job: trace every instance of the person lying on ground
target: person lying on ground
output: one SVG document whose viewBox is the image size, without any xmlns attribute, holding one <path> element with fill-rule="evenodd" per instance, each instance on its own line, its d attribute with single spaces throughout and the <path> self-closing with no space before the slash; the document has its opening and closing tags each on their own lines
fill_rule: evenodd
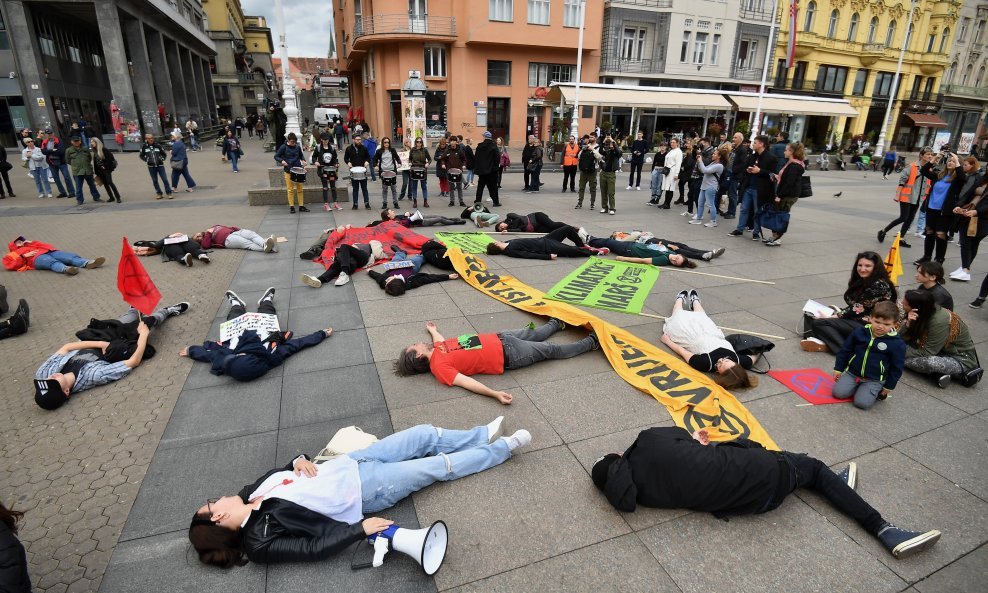
<svg viewBox="0 0 988 593">
<path fill-rule="evenodd" d="M 888 522 L 856 492 L 857 464 L 853 461 L 839 474 L 834 473 L 821 461 L 805 454 L 767 450 L 755 441 L 744 438 L 721 443 L 711 442 L 706 429 L 700 429 L 691 434 L 681 427 L 656 427 L 644 430 L 624 453 L 609 453 L 596 461 L 590 470 L 593 482 L 615 508 L 624 512 L 633 512 L 638 504 L 649 508 L 687 509 L 710 513 L 719 518 L 768 512 L 780 506 L 786 497 L 798 488 L 808 488 L 823 496 L 834 508 L 854 520 L 878 540 L 894 557 L 902 559 L 932 547 L 941 537 L 940 531 L 915 532 L 902 529 Z"/>
<path fill-rule="evenodd" d="M 515 450 L 532 442 L 531 433 L 522 429 L 507 437 L 503 436 L 503 416 L 488 424 L 464 431 L 441 428 L 423 424 L 392 434 L 363 449 L 337 456 L 316 466 L 307 455 L 300 455 L 284 467 L 271 470 L 235 495 L 209 499 L 193 515 L 188 536 L 202 563 L 224 568 L 243 565 L 250 561 L 263 564 L 325 560 L 367 537 L 385 531 L 394 521 L 378 517 L 364 517 L 388 509 L 412 494 L 438 481 L 450 481 L 480 472 L 505 462 Z"/>
<path fill-rule="evenodd" d="M 209 228 L 194 234 L 191 239 L 200 243 L 203 249 L 217 248 L 240 249 L 255 251 L 262 251 L 268 253 L 277 252 L 276 241 L 273 234 L 266 239 L 254 231 L 233 226 L 214 225 Z"/>
<path fill-rule="evenodd" d="M 49 244 L 38 241 L 27 239 L 23 236 L 19 236 L 8 244 L 8 252 L 3 258 L 3 264 L 6 269 L 12 271 L 24 271 L 33 269 L 42 270 L 47 270 L 66 275 L 77 275 L 80 268 L 92 269 L 100 267 L 105 263 L 105 258 L 86 259 L 72 252 L 57 249 Z"/>
<path fill-rule="evenodd" d="M 505 216 L 505 220 L 496 224 L 495 229 L 502 233 L 512 232 L 541 233 L 548 233 L 567 225 L 564 223 L 553 221 L 545 212 L 533 212 L 527 215 L 521 215 L 514 213 L 509 213 Z"/>
<path fill-rule="evenodd" d="M 419 271 L 426 259 L 425 252 L 410 257 L 395 244 L 390 247 L 394 253 L 391 263 L 394 267 L 387 267 L 383 273 L 370 269 L 369 274 L 388 295 L 397 297 L 410 290 L 432 283 L 458 279 L 459 275 L 455 273 L 439 274 L 422 273 Z M 445 248 L 431 240 L 423 246 L 438 245 L 445 253 Z"/>
<path fill-rule="evenodd" d="M 464 219 L 471 219 L 479 229 L 497 224 L 500 219 L 500 215 L 492 212 L 478 201 L 464 209 L 460 216 Z"/>
<path fill-rule="evenodd" d="M 139 316 L 138 311 L 132 307 L 117 320 L 105 322 L 91 322 L 89 330 L 98 325 L 111 327 L 105 331 L 119 338 L 111 340 L 86 340 L 67 343 L 48 358 L 37 370 L 35 376 L 35 401 L 41 408 L 53 410 L 64 404 L 70 396 L 91 388 L 119 380 L 126 376 L 142 362 L 149 347 L 147 343 L 151 328 L 158 328 L 169 318 L 183 313 L 189 309 L 189 303 L 183 302 L 158 309 L 149 317 Z"/>
<path fill-rule="evenodd" d="M 907 290 L 900 304 L 906 316 L 902 336 L 907 345 L 905 367 L 926 376 L 941 388 L 945 388 L 953 379 L 967 387 L 972 387 L 980 381 L 984 373 L 980 364 L 974 341 L 966 323 L 955 313 L 937 305 L 930 291 Z"/>
<path fill-rule="evenodd" d="M 906 345 L 897 332 L 899 315 L 899 307 L 893 301 L 883 301 L 873 306 L 869 324 L 858 328 L 848 337 L 836 358 L 834 369 L 835 384 L 832 390 L 833 396 L 838 399 L 853 398 L 854 406 L 860 409 L 869 409 L 879 400 L 884 400 L 892 393 L 904 369 Z"/>
<path fill-rule="evenodd" d="M 425 326 L 432 339 L 431 343 L 418 342 L 403 349 L 394 364 L 394 373 L 402 377 L 430 372 L 441 382 L 449 386 L 458 386 L 477 394 L 495 398 L 503 404 L 510 404 L 514 398 L 510 393 L 491 389 L 471 376 L 477 374 L 500 375 L 506 370 L 522 368 L 542 361 L 571 358 L 601 347 L 596 334 L 592 332 L 577 342 L 566 344 L 559 344 L 546 341 L 550 336 L 566 328 L 566 323 L 551 317 L 548 322 L 540 327 L 532 329 L 528 328 L 487 334 L 469 334 L 447 339 L 440 334 L 435 323 L 430 320 Z"/>
<path fill-rule="evenodd" d="M 12 337 L 26 333 L 30 325 L 30 311 L 26 300 L 20 298 L 18 306 L 14 313 L 7 319 L 0 322 L 0 340 Z M 7 292 L 4 286 L 0 284 L 0 316 L 5 315 L 9 310 L 9 306 L 7 300 Z"/>
<path fill-rule="evenodd" d="M 699 249 L 683 243 L 655 237 L 648 231 L 633 231 L 629 233 L 618 231 L 613 232 L 608 239 L 602 239 L 591 236 L 581 227 L 580 234 L 588 244 L 597 247 L 607 246 L 617 255 L 628 257 L 629 253 L 620 253 L 623 251 L 627 252 L 631 249 L 629 245 L 616 245 L 616 242 L 627 243 L 639 243 L 651 246 L 659 246 L 655 249 L 681 255 L 686 258 L 701 259 L 705 261 L 710 261 L 723 255 L 727 251 L 723 247 L 712 249 Z M 655 254 L 649 252 L 638 257 L 650 257 Z M 593 238 L 593 243 L 589 240 Z"/>
<path fill-rule="evenodd" d="M 189 238 L 183 233 L 175 232 L 157 241 L 151 241 L 143 240 L 134 242 L 133 247 L 134 253 L 139 256 L 146 256 L 160 255 L 162 262 L 173 261 L 190 268 L 196 259 L 205 264 L 210 264 L 210 259 L 206 251 L 198 241 Z"/>
<path fill-rule="evenodd" d="M 697 290 L 684 291 L 677 295 L 672 314 L 665 320 L 661 342 L 695 369 L 704 372 L 715 372 L 719 375 L 715 381 L 726 389 L 745 388 L 757 386 L 757 378 L 747 372 L 757 362 L 759 355 L 738 354 L 719 327 L 708 317 L 703 308 Z"/>
<path fill-rule="evenodd" d="M 382 244 L 376 240 L 372 240 L 367 243 L 341 244 L 337 245 L 333 262 L 319 277 L 308 274 L 302 274 L 299 279 L 305 284 L 314 288 L 319 288 L 326 282 L 336 279 L 335 286 L 342 286 L 349 283 L 351 277 L 357 270 L 366 266 L 370 263 L 383 259 L 384 253 Z M 344 232 L 348 227 L 338 227 L 337 231 Z"/>
<path fill-rule="evenodd" d="M 586 244 L 580 236 L 577 229 L 569 225 L 565 225 L 541 237 L 513 239 L 509 241 L 494 241 L 487 245 L 486 251 L 488 255 L 505 255 L 509 257 L 532 259 L 553 260 L 558 256 L 567 257 L 588 257 L 592 255 L 605 255 L 609 253 L 609 249 L 592 247 Z M 566 238 L 573 242 L 575 247 L 561 242 Z"/>
<path fill-rule="evenodd" d="M 389 221 L 396 221 L 406 227 L 450 226 L 467 224 L 465 220 L 458 218 L 452 218 L 441 216 L 425 216 L 418 210 L 411 212 L 406 211 L 404 214 L 397 214 L 395 210 L 391 209 L 384 209 L 381 213 L 381 219 L 370 223 L 366 226 L 371 227 Z"/>
<path fill-rule="evenodd" d="M 337 228 L 328 228 L 323 230 L 320 235 L 310 247 L 306 251 L 299 254 L 299 258 L 305 260 L 312 260 L 318 258 L 325 248 L 325 245 L 330 235 L 334 232 L 345 232 L 346 229 L 351 227 L 351 225 L 342 225 Z"/>
<path fill-rule="evenodd" d="M 304 349 L 317 345 L 332 334 L 332 329 L 328 328 L 300 338 L 291 338 L 291 332 L 278 332 L 262 340 L 254 330 L 247 330 L 235 340 L 229 340 L 225 342 L 207 341 L 201 346 L 191 346 L 182 350 L 179 354 L 197 361 L 211 363 L 211 373 L 215 375 L 226 375 L 238 381 L 249 381 L 259 378 L 272 369 L 281 365 L 285 360 Z M 246 313 L 246 306 L 243 300 L 232 291 L 226 291 L 226 297 L 231 305 L 226 320 L 232 320 Z M 258 314 L 277 315 L 273 301 L 275 294 L 275 287 L 269 287 L 258 302 Z"/>
</svg>

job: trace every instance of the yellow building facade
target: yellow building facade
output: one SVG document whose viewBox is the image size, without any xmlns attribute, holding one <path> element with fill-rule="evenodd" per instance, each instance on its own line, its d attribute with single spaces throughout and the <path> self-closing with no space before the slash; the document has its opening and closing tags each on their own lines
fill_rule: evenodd
<svg viewBox="0 0 988 593">
<path fill-rule="evenodd" d="M 931 143 L 936 130 L 947 125 L 936 115 L 942 104 L 941 86 L 961 5 L 960 0 L 915 0 L 909 39 L 906 39 L 912 5 L 906 0 L 802 0 L 798 4 L 795 60 L 789 69 L 785 67 L 790 31 L 790 3 L 780 0 L 778 8 L 780 27 L 777 37 L 773 90 L 777 92 L 802 93 L 846 98 L 858 112 L 856 117 L 818 118 L 803 123 L 806 129 L 801 135 L 822 145 L 825 141 L 847 142 L 852 137 L 875 143 L 879 137 L 889 102 L 893 104 L 887 130 L 886 147 L 895 144 L 902 151 Z M 896 92 L 892 91 L 897 64 L 904 42 L 906 50 Z M 784 123 L 782 114 L 777 121 Z"/>
</svg>

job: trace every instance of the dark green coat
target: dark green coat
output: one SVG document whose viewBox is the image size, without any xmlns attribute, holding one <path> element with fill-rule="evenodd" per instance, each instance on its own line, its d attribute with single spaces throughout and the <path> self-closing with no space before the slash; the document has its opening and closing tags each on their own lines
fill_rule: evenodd
<svg viewBox="0 0 988 593">
<path fill-rule="evenodd" d="M 77 176 L 90 176 L 94 174 L 91 150 L 83 146 L 78 147 L 70 146 L 65 152 L 65 162 L 69 165 L 72 175 Z"/>
</svg>

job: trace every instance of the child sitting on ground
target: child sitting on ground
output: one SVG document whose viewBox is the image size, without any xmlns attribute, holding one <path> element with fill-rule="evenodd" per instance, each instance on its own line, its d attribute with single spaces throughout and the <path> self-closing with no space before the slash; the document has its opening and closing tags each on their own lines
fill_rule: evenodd
<svg viewBox="0 0 988 593">
<path fill-rule="evenodd" d="M 921 284 L 917 289 L 931 293 L 935 302 L 943 308 L 952 311 L 954 308 L 953 298 L 949 292 L 944 286 L 945 283 L 943 266 L 939 262 L 933 261 L 920 262 L 916 267 L 916 271 L 915 280 Z"/>
<path fill-rule="evenodd" d="M 906 345 L 897 333 L 899 313 L 898 305 L 891 301 L 883 301 L 876 304 L 871 312 L 869 324 L 854 330 L 844 343 L 836 358 L 834 376 L 836 382 L 832 391 L 834 397 L 840 399 L 854 398 L 854 406 L 861 409 L 870 409 L 878 399 L 884 400 L 894 389 L 904 370 Z"/>
</svg>

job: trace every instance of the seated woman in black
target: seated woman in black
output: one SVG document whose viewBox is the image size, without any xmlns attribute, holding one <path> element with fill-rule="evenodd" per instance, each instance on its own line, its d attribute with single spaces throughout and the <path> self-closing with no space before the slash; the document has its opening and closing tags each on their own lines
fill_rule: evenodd
<svg viewBox="0 0 988 593">
<path fill-rule="evenodd" d="M 844 297 L 846 308 L 832 307 L 834 314 L 830 316 L 812 316 L 804 313 L 804 338 L 801 342 L 801 347 L 804 351 L 815 352 L 839 352 L 845 340 L 856 328 L 865 324 L 873 306 L 878 302 L 897 299 L 896 290 L 890 279 L 881 256 L 873 251 L 858 253 Z"/>
<path fill-rule="evenodd" d="M 692 368 L 705 372 L 716 372 L 719 376 L 715 381 L 727 389 L 753 387 L 757 384 L 757 379 L 746 373 L 758 359 L 758 355 L 750 356 L 737 354 L 722 332 L 706 314 L 701 305 L 699 296 L 696 290 L 684 291 L 677 295 L 672 314 L 665 322 L 661 341 L 675 353 L 688 362 Z"/>
</svg>

